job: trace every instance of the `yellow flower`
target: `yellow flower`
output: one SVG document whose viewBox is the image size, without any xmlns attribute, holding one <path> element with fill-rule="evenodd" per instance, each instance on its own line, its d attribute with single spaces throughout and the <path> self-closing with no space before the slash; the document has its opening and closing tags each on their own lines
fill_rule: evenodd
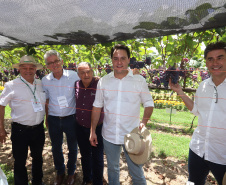
<svg viewBox="0 0 226 185">
<path fill-rule="evenodd" d="M 4 90 L 4 86 L 0 86 L 0 91 L 3 91 Z"/>
</svg>

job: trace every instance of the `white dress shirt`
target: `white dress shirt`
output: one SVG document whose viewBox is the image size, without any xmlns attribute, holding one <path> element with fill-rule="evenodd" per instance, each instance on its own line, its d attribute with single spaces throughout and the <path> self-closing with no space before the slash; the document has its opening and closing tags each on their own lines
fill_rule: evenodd
<svg viewBox="0 0 226 185">
<path fill-rule="evenodd" d="M 19 123 L 23 125 L 27 125 L 31 126 L 39 124 L 43 121 L 45 114 L 45 107 L 46 97 L 44 91 L 43 93 L 42 85 L 40 80 L 35 79 L 33 84 L 31 84 L 21 77 L 22 78 L 17 78 L 13 80 L 6 83 L 3 91 L 0 97 L 0 105 L 5 106 L 6 106 L 8 103 L 11 108 L 11 117 L 13 122 L 15 122 Z M 40 99 L 43 110 L 42 111 L 34 112 L 34 110 L 32 104 L 32 100 L 34 99 L 34 95 L 32 94 L 31 89 L 34 93 L 35 85 L 36 84 L 35 96 Z M 29 86 L 29 87 L 25 84 L 26 82 Z"/>
<path fill-rule="evenodd" d="M 51 73 L 45 76 L 42 80 L 43 88 L 46 93 L 47 100 L 49 98 L 48 114 L 54 116 L 66 116 L 70 115 L 75 114 L 76 110 L 75 93 L 75 89 L 74 87 L 75 81 L 80 80 L 77 74 L 78 73 L 71 70 L 64 70 L 63 68 L 63 73 L 62 77 L 58 80 L 59 79 L 54 78 L 53 73 Z M 63 97 L 61 96 L 65 96 L 68 104 L 68 107 L 64 108 L 61 107 L 58 102 L 58 97 Z"/>
<path fill-rule="evenodd" d="M 124 144 L 124 136 L 132 131 L 134 128 L 139 126 L 140 120 L 140 104 L 142 103 L 144 107 L 153 107 L 154 105 L 153 100 L 145 80 L 142 76 L 138 75 L 133 75 L 132 71 L 128 71 L 130 72 L 122 79 L 114 78 L 114 71 L 100 79 L 98 83 L 97 88 L 95 99 L 93 106 L 100 108 L 104 107 L 104 118 L 102 131 L 102 135 L 104 139 L 112 143 L 117 144 Z"/>
<path fill-rule="evenodd" d="M 216 87 L 212 80 L 212 76 L 210 78 L 202 82 L 196 91 L 195 100 L 194 106 L 191 112 L 197 116 L 198 116 L 198 126 L 195 130 L 192 137 L 190 144 L 190 149 L 195 153 L 201 157 L 203 157 L 207 160 L 211 162 L 219 164 L 226 165 L 226 79 L 221 84 Z"/>
</svg>

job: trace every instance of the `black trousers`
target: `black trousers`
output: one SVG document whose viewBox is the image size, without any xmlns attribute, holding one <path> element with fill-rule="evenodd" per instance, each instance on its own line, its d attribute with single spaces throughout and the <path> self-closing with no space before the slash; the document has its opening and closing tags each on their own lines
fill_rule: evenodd
<svg viewBox="0 0 226 185">
<path fill-rule="evenodd" d="M 101 134 L 102 128 L 102 124 L 98 126 L 97 125 L 96 131 L 98 143 L 97 147 L 95 147 L 91 146 L 89 139 L 90 135 L 90 128 L 86 128 L 78 124 L 77 125 L 77 135 L 78 145 L 80 149 L 83 174 L 83 181 L 86 182 L 93 180 L 93 185 L 103 185 L 103 171 L 104 167 L 103 152 L 103 139 Z"/>
<path fill-rule="evenodd" d="M 41 182 L 42 182 L 43 173 L 42 168 L 43 161 L 42 157 L 42 153 L 45 140 L 45 135 L 44 131 L 43 122 L 36 126 L 31 127 L 22 125 L 14 122 L 12 123 L 11 132 L 12 149 L 14 160 L 14 181 L 15 185 L 27 185 L 28 183 L 28 178 L 27 174 L 26 163 L 28 152 L 28 147 L 30 147 L 31 154 L 32 160 L 32 184 L 37 184 Z"/>
<path fill-rule="evenodd" d="M 222 185 L 223 178 L 225 173 L 226 173 L 226 165 L 217 164 L 212 162 L 208 161 L 205 160 L 204 157 L 202 158 L 196 154 L 190 149 L 189 150 L 188 168 L 189 174 L 189 181 L 190 181 L 195 183 L 195 185 L 204 185 L 206 180 L 206 178 L 210 171 L 211 171 L 218 183 L 218 185 Z"/>
</svg>

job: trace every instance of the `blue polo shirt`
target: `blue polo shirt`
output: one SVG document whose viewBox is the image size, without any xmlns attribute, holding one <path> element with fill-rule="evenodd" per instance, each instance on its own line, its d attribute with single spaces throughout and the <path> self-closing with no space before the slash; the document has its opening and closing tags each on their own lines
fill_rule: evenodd
<svg viewBox="0 0 226 185">
<path fill-rule="evenodd" d="M 71 70 L 64 70 L 63 68 L 63 73 L 62 77 L 58 80 L 59 79 L 54 78 L 53 73 L 51 73 L 45 76 L 42 80 L 43 90 L 44 90 L 46 94 L 46 98 L 49 99 L 48 114 L 48 115 L 55 116 L 62 116 L 60 117 L 71 115 L 76 113 L 75 91 L 74 85 L 75 81 L 79 80 L 79 78 L 77 74 L 78 73 Z M 68 104 L 68 107 L 63 108 L 59 105 L 57 97 L 65 96 Z"/>
</svg>

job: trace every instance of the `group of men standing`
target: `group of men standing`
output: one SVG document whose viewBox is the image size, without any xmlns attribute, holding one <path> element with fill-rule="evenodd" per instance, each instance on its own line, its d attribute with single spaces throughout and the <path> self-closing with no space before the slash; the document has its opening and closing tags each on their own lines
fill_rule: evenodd
<svg viewBox="0 0 226 185">
<path fill-rule="evenodd" d="M 32 163 L 32 185 L 40 185 L 44 184 L 42 180 L 43 176 L 42 165 L 43 161 L 42 154 L 45 138 L 43 123 L 46 114 L 45 124 L 48 130 L 52 145 L 52 153 L 57 174 L 53 185 L 61 185 L 64 181 L 69 185 L 75 183 L 75 175 L 77 156 L 77 143 L 80 149 L 83 174 L 83 184 L 103 185 L 103 149 L 107 157 L 108 179 L 110 185 L 119 185 L 119 160 L 121 151 L 123 147 L 130 174 L 134 185 L 145 185 L 146 181 L 142 167 L 131 160 L 125 148 L 123 137 L 137 127 L 141 129 L 146 125 L 153 111 L 154 104 L 145 79 L 139 75 L 134 75 L 132 71 L 128 69 L 130 58 L 130 51 L 128 47 L 123 45 L 115 45 L 110 52 L 114 71 L 100 79 L 94 77 L 94 72 L 89 63 L 83 62 L 79 64 L 76 72 L 63 69 L 63 61 L 58 52 L 54 50 L 47 51 L 44 56 L 46 66 L 52 72 L 40 80 L 33 78 L 37 70 L 43 68 L 30 56 L 23 56 L 18 64 L 13 65 L 20 70 L 20 77 L 5 84 L 5 88 L 0 97 L 0 142 L 5 143 L 7 134 L 4 128 L 4 114 L 7 103 L 11 107 L 12 127 L 11 135 L 13 156 L 15 160 L 14 165 L 14 179 L 15 185 L 28 185 L 28 179 L 26 167 L 26 162 L 29 146 L 31 151 Z M 224 130 L 214 130 L 214 126 L 224 129 L 225 107 L 221 100 L 224 101 L 226 84 L 226 44 L 220 42 L 206 47 L 205 54 L 206 64 L 213 77 L 202 83 L 197 91 L 198 95 L 194 102 L 185 95 L 179 85 L 170 83 L 170 87 L 181 96 L 187 107 L 195 114 L 200 116 L 199 125 L 195 131 L 190 145 L 189 158 L 189 180 L 198 185 L 203 184 L 208 173 L 212 171 L 219 184 L 222 184 L 223 175 L 226 171 L 226 158 Z M 64 132 L 66 136 L 68 148 L 67 177 L 65 173 L 66 169 L 62 149 Z M 140 122 L 140 103 L 144 105 L 144 115 Z M 211 99 L 206 102 L 198 97 L 205 97 L 206 92 Z"/>
<path fill-rule="evenodd" d="M 1 95 L 0 104 L 1 113 L 0 116 L 0 135 L 1 143 L 5 141 L 7 134 L 4 128 L 4 111 L 7 104 L 11 107 L 12 127 L 11 140 L 12 140 L 14 163 L 14 179 L 15 185 L 22 185 L 29 184 L 26 167 L 26 162 L 29 146 L 31 151 L 32 163 L 32 185 L 39 185 L 44 184 L 42 180 L 43 176 L 42 167 L 42 154 L 45 138 L 43 123 L 45 114 L 46 116 L 45 122 L 51 140 L 54 163 L 57 173 L 54 184 L 59 185 L 65 182 L 69 185 L 75 183 L 75 174 L 77 155 L 77 143 L 80 149 L 83 174 L 83 184 L 103 185 L 103 170 L 104 166 L 103 157 L 103 147 L 110 151 L 105 150 L 108 160 L 109 184 L 119 184 L 119 163 L 120 149 L 123 144 L 123 137 L 136 127 L 142 128 L 147 122 L 153 110 L 153 101 L 145 81 L 140 75 L 135 75 L 127 69 L 129 64 L 130 54 L 128 47 L 121 45 L 116 45 L 112 50 L 111 55 L 115 72 L 110 75 L 112 86 L 116 92 L 112 93 L 108 97 L 108 89 L 98 89 L 96 84 L 102 84 L 102 80 L 98 83 L 99 78 L 94 77 L 94 73 L 90 64 L 85 62 L 80 63 L 77 69 L 78 73 L 70 70 L 63 69 L 63 61 L 58 52 L 54 50 L 47 51 L 44 56 L 45 62 L 47 67 L 51 72 L 42 79 L 42 81 L 34 78 L 37 69 L 41 69 L 43 67 L 36 62 L 32 56 L 23 56 L 18 63 L 13 66 L 20 70 L 20 77 L 7 83 L 4 90 Z M 146 182 L 141 165 L 134 164 L 129 158 L 127 153 L 126 158 L 129 166 L 129 170 L 133 177 L 134 183 L 143 184 Z M 68 148 L 67 177 L 65 175 L 66 169 L 62 150 L 63 138 L 64 133 L 66 136 Z M 141 123 L 139 119 L 140 103 L 144 103 L 144 118 Z M 95 99 L 96 91 L 98 95 L 94 109 L 93 104 Z M 129 88 L 130 92 L 128 96 L 123 92 Z M 105 80 L 103 88 L 110 87 Z M 102 128 L 105 124 L 107 125 L 103 129 L 104 134 L 102 134 Z M 124 114 L 123 118 L 120 113 Z"/>
</svg>

